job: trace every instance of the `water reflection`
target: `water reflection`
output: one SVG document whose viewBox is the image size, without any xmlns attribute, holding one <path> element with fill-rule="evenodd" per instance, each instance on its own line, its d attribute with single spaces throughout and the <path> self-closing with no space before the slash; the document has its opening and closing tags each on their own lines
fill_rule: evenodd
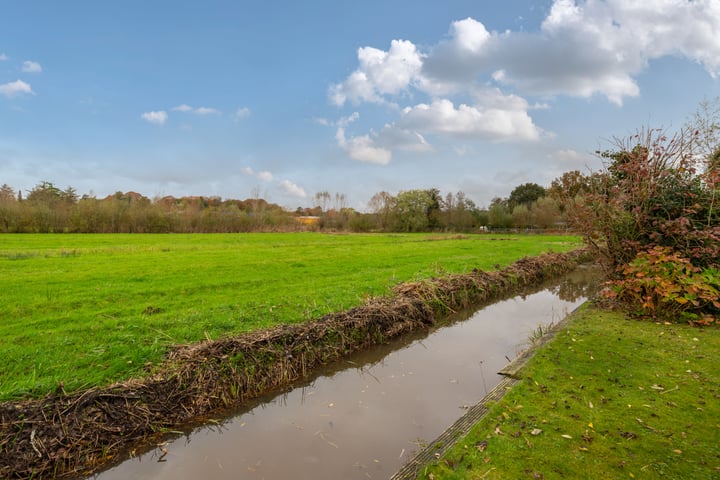
<svg viewBox="0 0 720 480">
<path fill-rule="evenodd" d="M 570 302 L 574 302 L 582 298 L 592 298 L 598 293 L 602 276 L 602 272 L 599 268 L 590 266 L 582 266 L 564 277 L 557 283 L 548 289 L 555 294 L 562 300 Z"/>
<path fill-rule="evenodd" d="M 558 321 L 581 303 L 592 290 L 593 276 L 581 270 L 539 291 L 531 292 L 487 306 L 471 316 L 459 315 L 433 331 L 416 334 L 353 356 L 326 369 L 296 388 L 262 399 L 217 421 L 186 431 L 183 436 L 98 475 L 98 479 L 229 479 L 344 478 L 351 479 L 388 478 L 419 449 L 438 435 L 499 382 L 497 372 L 526 345 L 529 334 L 539 325 Z"/>
</svg>

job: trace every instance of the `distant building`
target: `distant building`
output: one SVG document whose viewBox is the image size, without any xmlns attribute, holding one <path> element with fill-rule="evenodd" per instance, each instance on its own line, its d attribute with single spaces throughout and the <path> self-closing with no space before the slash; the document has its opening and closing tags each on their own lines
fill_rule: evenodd
<svg viewBox="0 0 720 480">
<path fill-rule="evenodd" d="M 301 224 L 310 226 L 318 224 L 320 220 L 320 216 L 299 216 L 295 217 L 296 221 Z"/>
</svg>

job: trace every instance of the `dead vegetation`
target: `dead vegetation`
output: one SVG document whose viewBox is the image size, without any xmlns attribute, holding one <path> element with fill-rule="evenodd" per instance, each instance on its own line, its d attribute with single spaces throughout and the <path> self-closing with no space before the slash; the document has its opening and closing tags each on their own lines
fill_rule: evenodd
<svg viewBox="0 0 720 480">
<path fill-rule="evenodd" d="M 587 256 L 583 250 L 562 254 L 550 253 L 520 260 L 504 270 L 493 272 L 479 271 L 398 285 L 392 296 L 372 299 L 360 307 L 329 315 L 308 324 L 284 326 L 237 337 L 178 347 L 170 351 L 164 364 L 155 373 L 144 378 L 69 394 L 59 391 L 42 399 L 0 404 L 0 478 L 65 478 L 91 474 L 103 466 L 126 457 L 132 445 L 145 442 L 218 409 L 231 406 L 289 384 L 308 375 L 315 368 L 351 353 L 415 330 L 430 328 L 439 317 L 492 299 L 509 292 L 567 272 Z"/>
</svg>

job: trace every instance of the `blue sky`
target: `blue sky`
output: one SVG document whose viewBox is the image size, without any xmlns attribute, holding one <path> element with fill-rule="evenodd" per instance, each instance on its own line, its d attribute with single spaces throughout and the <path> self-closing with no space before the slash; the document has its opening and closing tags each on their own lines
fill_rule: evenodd
<svg viewBox="0 0 720 480">
<path fill-rule="evenodd" d="M 350 205 L 361 210 L 374 193 L 434 187 L 445 193 L 463 191 L 481 207 L 526 181 L 545 185 L 566 170 L 596 171 L 601 165 L 592 153 L 611 137 L 629 135 L 642 126 L 679 128 L 702 100 L 720 96 L 720 0 L 632 0 L 340 1 L 145 1 L 103 2 L 80 0 L 70 2 L 9 0 L 0 4 L 0 181 L 25 192 L 43 179 L 101 197 L 119 191 L 136 191 L 148 196 L 216 195 L 242 199 L 257 195 L 290 208 L 312 205 L 316 192 L 345 193 Z"/>
</svg>

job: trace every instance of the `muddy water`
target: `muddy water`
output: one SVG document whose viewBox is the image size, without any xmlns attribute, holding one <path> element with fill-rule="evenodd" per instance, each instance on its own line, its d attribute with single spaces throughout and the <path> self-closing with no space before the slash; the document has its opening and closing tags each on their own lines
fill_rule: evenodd
<svg viewBox="0 0 720 480">
<path fill-rule="evenodd" d="M 351 479 L 388 478 L 419 449 L 441 433 L 499 382 L 500 377 L 495 373 L 527 346 L 529 336 L 538 326 L 558 321 L 583 301 L 595 278 L 582 268 L 548 288 L 487 306 L 466 319 L 457 319 L 435 330 L 357 355 L 322 372 L 311 381 L 217 421 L 206 424 L 96 476 L 100 480 L 129 479 L 201 479 L 208 480 L 235 479 Z"/>
</svg>

